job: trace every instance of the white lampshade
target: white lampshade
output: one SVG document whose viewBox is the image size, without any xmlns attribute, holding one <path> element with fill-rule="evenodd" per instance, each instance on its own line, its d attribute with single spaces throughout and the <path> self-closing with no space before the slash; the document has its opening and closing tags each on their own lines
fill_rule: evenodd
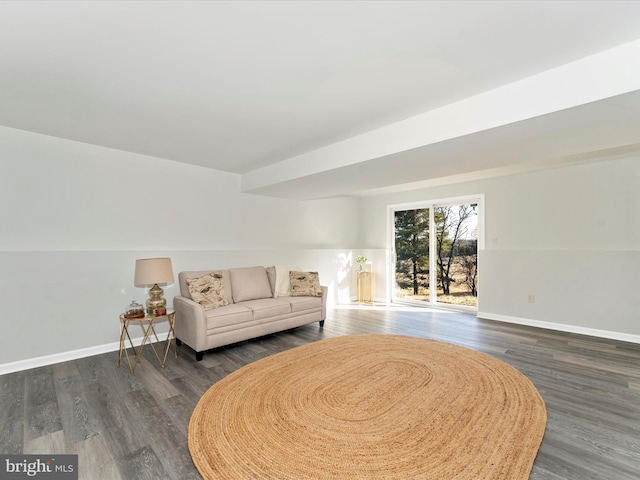
<svg viewBox="0 0 640 480">
<path fill-rule="evenodd" d="M 135 287 L 143 287 L 158 284 L 164 284 L 173 283 L 174 277 L 170 258 L 150 258 L 148 259 L 140 259 L 136 260 L 134 283 Z"/>
</svg>

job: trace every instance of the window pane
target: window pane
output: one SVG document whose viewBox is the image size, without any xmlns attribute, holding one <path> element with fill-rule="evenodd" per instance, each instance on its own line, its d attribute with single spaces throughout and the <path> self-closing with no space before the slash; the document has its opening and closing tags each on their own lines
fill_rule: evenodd
<svg viewBox="0 0 640 480">
<path fill-rule="evenodd" d="M 436 299 L 438 303 L 472 306 L 477 306 L 477 204 L 463 204 L 459 205 L 439 206 L 434 208 L 434 215 L 436 242 L 436 271 L 437 284 Z"/>
<path fill-rule="evenodd" d="M 401 299 L 409 299 L 430 302 L 429 279 L 429 209 L 413 209 L 415 210 L 395 211 L 395 250 L 396 254 L 395 277 L 395 297 Z"/>
</svg>

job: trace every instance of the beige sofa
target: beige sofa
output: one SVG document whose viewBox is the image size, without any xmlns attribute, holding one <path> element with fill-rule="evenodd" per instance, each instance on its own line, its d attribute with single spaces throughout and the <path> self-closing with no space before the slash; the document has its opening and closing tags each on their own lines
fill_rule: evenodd
<svg viewBox="0 0 640 480">
<path fill-rule="evenodd" d="M 180 296 L 174 296 L 173 305 L 176 313 L 175 322 L 175 335 L 178 346 L 184 343 L 196 351 L 196 358 L 199 362 L 207 350 L 316 322 L 322 327 L 326 317 L 326 307 L 327 287 L 319 286 L 313 292 L 313 296 L 299 295 L 283 292 L 283 285 L 289 286 L 284 276 L 290 272 L 280 268 L 256 266 L 223 270 L 187 271 L 179 273 Z M 204 309 L 206 305 L 194 290 L 193 284 L 203 278 L 208 278 L 211 273 L 221 282 L 222 287 L 218 294 L 222 305 Z M 201 303 L 194 301 L 192 293 Z"/>
</svg>

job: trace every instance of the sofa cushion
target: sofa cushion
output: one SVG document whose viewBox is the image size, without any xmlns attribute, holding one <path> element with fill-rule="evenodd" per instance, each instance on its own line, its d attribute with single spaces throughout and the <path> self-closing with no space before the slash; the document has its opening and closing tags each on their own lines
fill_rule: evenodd
<svg viewBox="0 0 640 480">
<path fill-rule="evenodd" d="M 250 267 L 230 269 L 229 272 L 231 279 L 232 294 L 234 302 L 240 302 L 257 299 L 266 298 L 272 298 L 271 288 L 267 274 L 266 268 L 262 266 Z"/>
<path fill-rule="evenodd" d="M 290 303 L 280 299 L 269 298 L 265 299 L 257 299 L 243 302 L 241 305 L 253 311 L 253 316 L 255 320 L 260 320 L 287 314 L 291 312 L 291 308 Z"/>
<path fill-rule="evenodd" d="M 291 271 L 290 274 L 291 291 L 290 296 L 321 296 L 322 292 L 319 281 L 319 277 L 317 272 L 311 272 Z"/>
<path fill-rule="evenodd" d="M 231 282 L 229 272 L 228 270 L 203 270 L 199 271 L 184 271 L 179 273 L 179 277 L 180 295 L 193 300 L 193 299 L 189 291 L 189 287 L 187 283 L 187 279 L 201 277 L 205 275 L 218 273 L 222 274 L 223 283 L 225 291 L 225 296 L 228 303 L 233 303 L 233 299 L 231 291 Z"/>
<path fill-rule="evenodd" d="M 226 299 L 222 273 L 213 273 L 199 277 L 186 279 L 189 288 L 189 292 L 193 300 L 202 305 L 205 310 L 216 308 L 227 305 L 229 303 Z"/>
<path fill-rule="evenodd" d="M 207 320 L 207 330 L 213 330 L 217 328 L 230 326 L 231 325 L 238 325 L 246 322 L 250 322 L 254 320 L 252 310 L 242 305 L 234 304 L 229 304 L 229 305 L 214 309 L 205 312 L 205 316 Z"/>
<path fill-rule="evenodd" d="M 315 296 L 298 296 L 296 297 L 279 297 L 283 299 L 283 300 L 287 300 L 291 307 L 291 312 L 302 312 L 306 310 L 322 309 L 322 298 Z"/>
</svg>

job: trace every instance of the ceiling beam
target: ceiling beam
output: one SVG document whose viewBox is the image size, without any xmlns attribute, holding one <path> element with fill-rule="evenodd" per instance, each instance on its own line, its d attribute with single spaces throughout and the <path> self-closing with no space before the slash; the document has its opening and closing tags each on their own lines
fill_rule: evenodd
<svg viewBox="0 0 640 480">
<path fill-rule="evenodd" d="M 303 190 L 313 177 L 325 175 L 329 172 L 356 166 L 361 170 L 366 169 L 367 163 L 388 157 L 390 170 L 400 168 L 398 153 L 418 151 L 424 147 L 565 110 L 640 90 L 640 40 L 632 42 L 486 92 L 366 133 L 247 173 L 242 176 L 242 192 L 270 194 L 278 185 L 287 185 L 288 196 L 292 196 L 297 182 Z M 363 184 L 360 178 L 360 184 L 345 186 L 345 192 L 350 188 L 360 191 L 380 186 Z M 473 160 L 460 159 L 458 163 L 466 172 L 473 171 Z M 313 197 L 324 196 L 318 190 Z M 340 194 L 334 191 L 327 195 Z"/>
</svg>

